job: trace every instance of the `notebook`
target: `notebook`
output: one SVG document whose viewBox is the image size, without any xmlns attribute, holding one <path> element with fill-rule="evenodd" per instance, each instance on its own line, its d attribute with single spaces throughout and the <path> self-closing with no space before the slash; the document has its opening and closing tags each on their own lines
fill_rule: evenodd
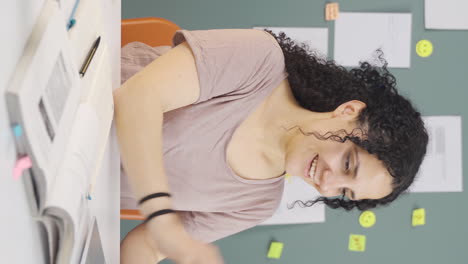
<svg viewBox="0 0 468 264">
<path fill-rule="evenodd" d="M 105 38 L 101 38 L 100 44 L 83 78 L 79 78 L 79 69 L 72 43 L 65 26 L 65 18 L 56 1 L 46 0 L 6 91 L 6 101 L 11 125 L 22 125 L 23 133 L 15 142 L 18 156 L 29 155 L 34 166 L 22 176 L 31 209 L 31 214 L 44 229 L 43 241 L 46 249 L 49 263 L 78 263 L 86 240 L 87 229 L 91 220 L 87 196 L 99 173 L 113 116 L 112 77 L 110 70 L 108 50 Z M 88 49 L 81 52 L 86 56 Z"/>
</svg>

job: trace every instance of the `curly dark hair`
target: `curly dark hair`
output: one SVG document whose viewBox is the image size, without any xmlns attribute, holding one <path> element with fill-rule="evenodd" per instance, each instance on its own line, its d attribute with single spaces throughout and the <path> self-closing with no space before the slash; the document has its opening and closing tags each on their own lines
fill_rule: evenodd
<svg viewBox="0 0 468 264">
<path fill-rule="evenodd" d="M 315 54 L 305 43 L 296 43 L 282 32 L 277 35 L 270 30 L 264 29 L 277 40 L 283 52 L 288 79 L 292 92 L 299 105 L 304 108 L 316 112 L 329 112 L 334 110 L 343 103 L 353 100 L 363 101 L 366 105 L 358 117 L 358 125 L 361 129 L 361 133 L 341 131 L 321 135 L 315 132 L 305 133 L 301 130 L 303 135 L 313 135 L 322 140 L 330 139 L 340 142 L 350 141 L 374 155 L 383 162 L 393 178 L 392 185 L 393 189 L 392 193 L 381 199 L 350 200 L 342 196 L 338 198 L 329 198 L 323 197 L 305 202 L 295 201 L 303 207 L 308 207 L 318 202 L 323 202 L 332 209 L 343 208 L 348 211 L 356 207 L 360 210 L 365 210 L 388 204 L 405 192 L 414 180 L 425 155 L 428 142 L 428 135 L 420 114 L 412 105 L 410 101 L 399 94 L 396 88 L 396 79 L 387 69 L 388 64 L 383 57 L 382 51 L 377 50 L 382 67 L 374 66 L 367 62 L 360 62 L 360 67 L 349 70 Z"/>
</svg>

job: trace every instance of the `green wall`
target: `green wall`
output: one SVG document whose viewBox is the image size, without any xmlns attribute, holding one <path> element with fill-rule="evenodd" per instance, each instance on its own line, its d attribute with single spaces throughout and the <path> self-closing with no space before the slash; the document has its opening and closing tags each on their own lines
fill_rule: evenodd
<svg viewBox="0 0 468 264">
<path fill-rule="evenodd" d="M 240 264 L 285 263 L 289 264 L 316 263 L 324 264 L 349 263 L 468 263 L 468 194 L 464 193 L 437 193 L 405 195 L 386 208 L 376 209 L 377 222 L 374 227 L 367 229 L 361 227 L 358 222 L 359 211 L 349 212 L 327 209 L 325 223 L 313 224 L 256 227 L 215 242 L 220 248 L 227 264 Z M 351 1 L 339 1 L 341 11 L 380 12 L 409 12 L 413 13 L 412 30 L 412 56 L 410 69 L 391 69 L 397 78 L 400 92 L 409 97 L 424 115 L 462 115 L 462 131 L 467 131 L 466 119 L 468 112 L 465 102 L 468 98 L 468 70 L 465 64 L 468 60 L 468 31 L 437 31 L 424 29 L 424 0 L 395 0 L 391 1 L 379 0 L 353 0 Z M 329 56 L 333 57 L 333 46 L 334 24 L 324 21 L 324 7 L 326 1 L 300 0 L 281 1 L 275 0 L 239 0 L 235 1 L 207 0 L 196 1 L 182 0 L 163 1 L 157 0 L 122 0 L 122 18 L 145 17 L 152 16 L 166 18 L 187 29 L 234 28 L 249 28 L 259 25 L 272 26 L 329 27 Z M 348 238 L 351 233 L 367 235 L 366 252 L 348 252 Z M 429 58 L 419 58 L 414 51 L 415 43 L 421 39 L 430 39 L 434 46 L 434 53 Z M 284 243 L 283 255 L 279 260 L 266 259 L 268 244 L 272 238 Z M 411 211 L 419 207 L 426 208 L 426 225 L 418 228 L 411 227 Z M 122 221 L 121 226 L 122 237 L 137 223 L 130 221 Z M 463 143 L 463 152 L 467 153 L 468 148 L 466 139 Z M 468 163 L 467 154 L 463 156 L 464 169 Z"/>
</svg>

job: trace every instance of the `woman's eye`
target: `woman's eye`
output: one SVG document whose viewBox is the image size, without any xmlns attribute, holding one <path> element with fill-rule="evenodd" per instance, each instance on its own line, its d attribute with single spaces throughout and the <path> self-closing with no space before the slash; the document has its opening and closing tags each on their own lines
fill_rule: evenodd
<svg viewBox="0 0 468 264">
<path fill-rule="evenodd" d="M 348 154 L 345 164 L 345 170 L 348 171 L 349 169 L 349 165 L 350 161 L 349 156 Z"/>
</svg>

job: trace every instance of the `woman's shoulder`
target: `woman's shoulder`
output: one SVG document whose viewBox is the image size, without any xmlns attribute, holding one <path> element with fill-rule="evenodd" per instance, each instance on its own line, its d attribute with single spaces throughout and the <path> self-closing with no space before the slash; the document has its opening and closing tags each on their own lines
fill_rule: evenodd
<svg viewBox="0 0 468 264">
<path fill-rule="evenodd" d="M 226 44 L 230 42 L 248 44 L 254 42 L 258 44 L 262 43 L 276 47 L 280 49 L 279 44 L 273 36 L 267 32 L 261 29 L 231 28 L 226 29 L 214 29 L 192 30 L 188 30 L 184 29 L 177 31 L 176 35 L 176 39 L 185 39 L 188 37 L 194 37 L 198 39 L 203 40 L 207 45 L 210 40 L 215 40 L 222 41 Z"/>
</svg>

